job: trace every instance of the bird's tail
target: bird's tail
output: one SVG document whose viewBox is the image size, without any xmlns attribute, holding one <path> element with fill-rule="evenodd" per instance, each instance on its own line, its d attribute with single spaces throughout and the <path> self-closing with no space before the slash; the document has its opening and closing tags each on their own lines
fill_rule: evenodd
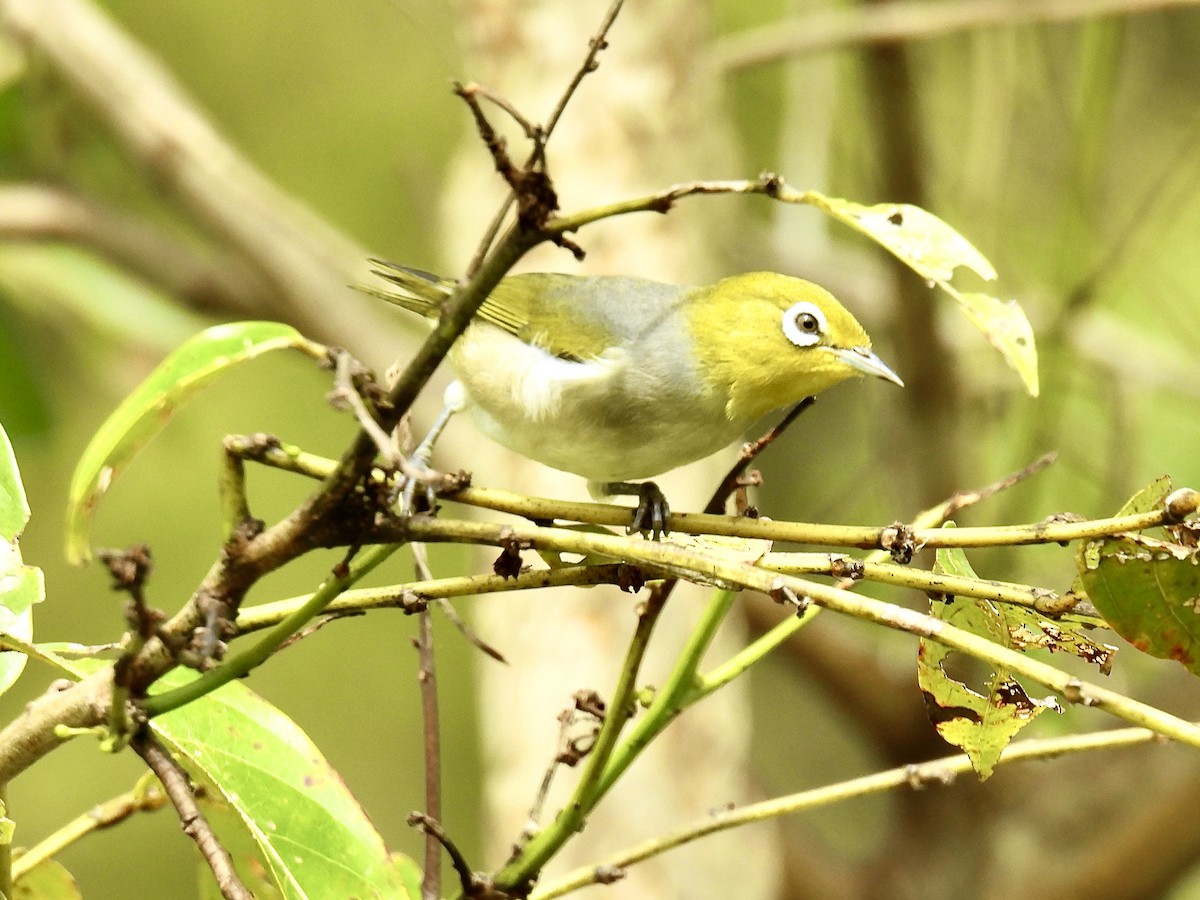
<svg viewBox="0 0 1200 900">
<path fill-rule="evenodd" d="M 370 259 L 373 274 L 386 283 L 364 284 L 354 285 L 357 289 L 424 316 L 430 315 L 451 292 L 454 286 L 453 282 L 421 270 L 377 259 Z"/>
</svg>

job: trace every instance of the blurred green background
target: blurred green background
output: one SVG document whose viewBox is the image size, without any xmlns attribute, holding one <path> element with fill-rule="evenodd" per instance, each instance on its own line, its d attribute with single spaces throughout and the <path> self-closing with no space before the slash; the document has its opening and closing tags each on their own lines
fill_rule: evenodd
<svg viewBox="0 0 1200 900">
<path fill-rule="evenodd" d="M 882 355 L 910 383 L 902 398 L 859 389 L 816 406 L 761 462 L 771 491 L 760 504 L 774 518 L 891 523 L 959 489 L 984 485 L 1051 449 L 1061 454 L 1054 468 L 959 520 L 967 524 L 1033 520 L 1064 510 L 1103 516 L 1159 473 L 1200 486 L 1200 141 L 1200 10 L 1181 8 L 1100 19 L 966 30 L 904 45 L 854 45 L 758 65 L 732 66 L 723 37 L 824 11 L 820 3 L 720 1 L 696 5 L 714 24 L 703 50 L 719 65 L 720 103 L 712 112 L 732 129 L 737 170 L 674 173 L 673 180 L 779 171 L 795 185 L 862 201 L 915 201 L 958 227 L 1001 272 L 1000 296 L 1019 298 L 1038 334 L 1043 394 L 1035 401 L 960 314 L 857 237 L 805 209 L 780 209 L 764 200 L 683 205 L 671 215 L 683 231 L 716 219 L 730 239 L 704 269 L 780 269 L 828 283 L 866 322 Z M 232 145 L 271 180 L 367 251 L 437 271 L 463 268 L 438 242 L 449 161 L 473 132 L 449 82 L 473 77 L 461 41 L 473 5 L 423 1 L 163 3 L 113 0 L 103 8 L 166 67 Z M 120 600 L 97 565 L 75 570 L 62 561 L 62 513 L 71 469 L 92 431 L 159 358 L 205 324 L 236 313 L 184 297 L 83 247 L 23 231 L 0 198 L 0 418 L 14 443 L 33 510 L 22 552 L 46 572 L 48 599 L 35 614 L 40 639 L 105 642 L 121 635 Z M 1096 844 L 1060 840 L 1079 812 L 1100 822 L 1126 814 L 1148 845 L 1171 850 L 1140 895 L 1200 896 L 1188 887 L 1200 823 L 1186 817 L 1152 842 L 1177 786 L 1196 784 L 1195 756 L 1176 748 L 1155 748 L 1058 765 L 1053 796 L 1031 775 L 1003 772 L 985 790 L 971 785 L 909 801 L 851 805 L 784 825 L 795 844 L 826 853 L 831 878 L 868 860 L 906 814 L 930 834 L 961 834 L 991 815 L 988 864 L 957 847 L 962 872 L 927 876 L 966 883 L 999 855 L 1053 847 L 1066 869 L 1134 850 L 1108 847 L 1106 828 L 1086 832 Z M 337 455 L 353 428 L 323 401 L 330 377 L 298 357 L 262 359 L 220 380 L 174 420 L 105 498 L 94 529 L 99 546 L 151 541 L 156 562 L 149 599 L 172 611 L 209 567 L 220 541 L 214 484 L 222 435 L 266 431 L 318 453 Z M 330 626 L 254 674 L 250 683 L 304 726 L 360 798 L 391 846 L 419 856 L 419 842 L 403 820 L 421 802 L 412 620 L 383 612 Z M 137 219 L 217 266 L 226 252 L 200 217 L 132 162 L 103 119 L 55 74 L 55 63 L 4 49 L 0 95 L 0 172 L 6 186 L 59 186 Z M 926 756 L 939 752 L 924 723 L 889 743 L 858 723 L 834 685 L 820 654 L 774 659 L 757 680 L 756 779 L 770 795 L 874 770 L 905 748 Z M 61 856 L 90 897 L 128 896 L 130 870 L 159 897 L 189 896 L 194 850 L 165 811 L 91 837 Z M 10 786 L 18 844 L 29 843 L 133 782 L 141 767 L 131 755 L 99 759 L 94 744 L 78 739 Z M 478 815 L 479 740 L 473 713 L 474 656 L 446 633 L 441 668 L 450 831 L 475 860 L 485 824 Z M 821 621 L 812 638 L 834 662 L 878 668 L 881 692 L 904 688 L 896 708 L 918 714 L 911 641 L 851 623 Z M 1200 716 L 1200 689 L 1180 668 L 1136 659 L 1124 650 L 1111 683 L 1185 716 Z M 979 574 L 1065 590 L 1074 575 L 1070 555 L 1052 548 L 973 556 Z M 378 323 L 374 338 L 413 339 L 408 325 L 348 291 L 329 301 L 326 340 L 352 313 Z M 251 498 L 258 516 L 284 514 L 308 486 L 254 471 Z M 253 601 L 309 591 L 334 557 L 324 555 L 262 583 Z M 4 721 L 45 688 L 45 673 L 32 669 L 0 705 Z M 1082 877 L 1053 879 L 1043 896 L 1123 896 Z M 787 861 L 786 896 L 817 896 L 802 859 Z M 1088 713 L 1074 710 L 1041 732 L 1100 727 Z M 887 881 L 899 896 L 938 896 L 917 877 Z M 435 571 L 458 571 L 464 559 L 435 547 Z M 631 2 L 611 40 L 644 12 Z M 606 3 L 572 1 L 597 21 Z M 409 578 L 407 562 L 379 579 Z M 351 344 L 375 366 L 389 362 Z"/>
</svg>

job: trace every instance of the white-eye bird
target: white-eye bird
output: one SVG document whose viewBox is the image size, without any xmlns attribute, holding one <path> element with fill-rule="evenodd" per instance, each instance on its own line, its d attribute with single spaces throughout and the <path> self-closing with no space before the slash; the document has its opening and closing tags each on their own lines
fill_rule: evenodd
<svg viewBox="0 0 1200 900">
<path fill-rule="evenodd" d="M 826 290 L 808 281 L 765 271 L 732 276 L 706 286 L 676 286 L 633 277 L 536 273 L 503 277 L 448 356 L 465 394 L 466 407 L 480 430 L 498 443 L 537 462 L 587 478 L 593 496 L 632 494 L 641 497 L 630 531 L 665 532 L 670 510 L 654 483 L 632 484 L 707 456 L 731 444 L 768 412 L 791 406 L 850 377 L 869 374 L 903 386 L 899 377 L 872 351 L 870 339 L 858 321 Z M 384 286 L 360 286 L 366 291 L 429 318 L 434 318 L 455 284 L 414 269 L 372 259 Z"/>
</svg>

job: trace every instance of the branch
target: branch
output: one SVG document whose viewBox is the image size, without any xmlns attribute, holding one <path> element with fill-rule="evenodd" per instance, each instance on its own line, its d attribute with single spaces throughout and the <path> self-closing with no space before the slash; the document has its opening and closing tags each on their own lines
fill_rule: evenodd
<svg viewBox="0 0 1200 900">
<path fill-rule="evenodd" d="M 901 0 L 884 4 L 830 8 L 734 34 L 721 40 L 716 47 L 717 64 L 723 69 L 735 71 L 813 53 L 892 42 L 927 40 L 962 31 L 1036 24 L 1063 23 L 1109 16 L 1123 16 L 1196 5 L 1200 0 L 982 0 L 959 0 L 955 2 L 931 2 L 927 0 Z"/>
<path fill-rule="evenodd" d="M 1150 728 L 1169 738 L 1200 748 L 1200 727 L 1096 684 L 1080 680 L 1057 668 L 950 625 L 934 617 L 837 588 L 767 571 L 760 567 L 678 547 L 613 536 L 560 529 L 435 520 L 417 517 L 397 528 L 381 527 L 380 539 L 394 540 L 403 535 L 409 539 L 431 542 L 466 542 L 506 546 L 515 540 L 536 550 L 595 554 L 653 567 L 716 586 L 740 587 L 776 597 L 782 590 L 826 609 L 933 640 L 992 665 L 1003 668 L 1057 692 L 1069 703 L 1099 708 L 1134 725 Z"/>
<path fill-rule="evenodd" d="M 241 881 L 235 870 L 229 853 L 218 840 L 200 811 L 186 773 L 148 730 L 144 731 L 131 742 L 133 747 L 159 779 L 167 795 L 178 812 L 185 834 L 192 838 L 212 871 L 222 895 L 227 900 L 253 900 L 253 896 Z"/>
<path fill-rule="evenodd" d="M 455 597 L 470 597 L 484 594 L 572 585 L 620 584 L 629 578 L 629 567 L 613 562 L 612 564 L 570 566 L 553 569 L 537 569 L 523 572 L 514 577 L 488 574 L 482 575 L 451 577 L 385 587 L 347 590 L 324 608 L 327 614 L 342 614 L 389 608 L 412 612 L 417 606 L 430 600 Z M 272 626 L 312 598 L 310 594 L 247 607 L 240 610 L 236 623 L 238 633 L 243 634 Z"/>
<path fill-rule="evenodd" d="M 604 861 L 569 873 L 556 882 L 530 894 L 530 900 L 551 900 L 591 884 L 601 883 L 611 872 L 619 872 L 632 865 L 705 836 L 755 822 L 765 821 L 856 798 L 898 789 L 920 790 L 930 786 L 949 786 L 961 775 L 972 771 L 968 756 L 957 755 L 918 764 L 908 765 L 852 780 L 738 808 L 718 811 L 699 822 L 631 848 Z M 1139 727 L 1090 734 L 1015 742 L 1003 751 L 998 765 L 1050 758 L 1091 751 L 1131 747 L 1151 742 L 1157 735 Z"/>
<path fill-rule="evenodd" d="M 586 75 L 596 70 L 598 53 L 607 46 L 606 38 L 625 0 L 613 0 L 599 28 L 589 42 L 589 51 L 569 84 L 564 90 L 546 125 L 534 139 L 534 147 L 526 161 L 525 169 L 544 163 L 545 147 L 567 106 Z M 516 198 L 515 193 L 510 191 L 486 229 L 466 270 L 467 277 L 472 277 L 478 271 L 501 230 L 504 221 Z M 536 131 L 521 117 L 510 110 L 511 115 L 521 124 L 527 134 Z M 501 103 L 500 98 L 492 98 L 494 102 Z"/>
<path fill-rule="evenodd" d="M 914 552 L 923 548 L 973 548 L 1073 542 L 1124 532 L 1139 531 L 1172 523 L 1200 508 L 1200 493 L 1181 488 L 1187 500 L 1172 512 L 1165 507 L 1138 514 L 1090 520 L 1067 516 L 1052 516 L 1041 522 L 1004 526 L 985 526 L 950 529 L 934 528 L 914 529 L 901 535 L 902 526 L 845 526 L 739 518 L 698 513 L 672 513 L 669 524 L 672 533 L 721 536 L 801 544 L 874 549 L 908 539 Z M 536 521 L 560 520 L 623 527 L 629 523 L 630 508 L 606 504 L 564 501 L 530 497 L 500 490 L 468 487 L 446 498 L 485 509 L 518 515 Z"/>
</svg>

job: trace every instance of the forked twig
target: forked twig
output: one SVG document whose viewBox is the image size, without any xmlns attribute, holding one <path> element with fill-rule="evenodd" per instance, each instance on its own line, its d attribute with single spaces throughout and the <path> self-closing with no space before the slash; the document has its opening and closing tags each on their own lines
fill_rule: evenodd
<svg viewBox="0 0 1200 900">
<path fill-rule="evenodd" d="M 624 0 L 613 0 L 597 31 L 589 41 L 589 51 L 561 96 L 544 127 L 539 129 L 532 127 L 507 104 L 501 104 L 496 96 L 488 95 L 490 99 L 511 115 L 524 129 L 534 142 L 534 147 L 525 163 L 526 170 L 544 162 L 546 144 L 583 79 L 598 68 L 598 55 L 607 45 L 607 36 L 624 4 Z M 500 232 L 504 221 L 516 199 L 515 193 L 511 192 L 504 200 L 484 232 L 474 255 L 467 266 L 465 277 L 470 278 L 478 271 Z"/>
</svg>

